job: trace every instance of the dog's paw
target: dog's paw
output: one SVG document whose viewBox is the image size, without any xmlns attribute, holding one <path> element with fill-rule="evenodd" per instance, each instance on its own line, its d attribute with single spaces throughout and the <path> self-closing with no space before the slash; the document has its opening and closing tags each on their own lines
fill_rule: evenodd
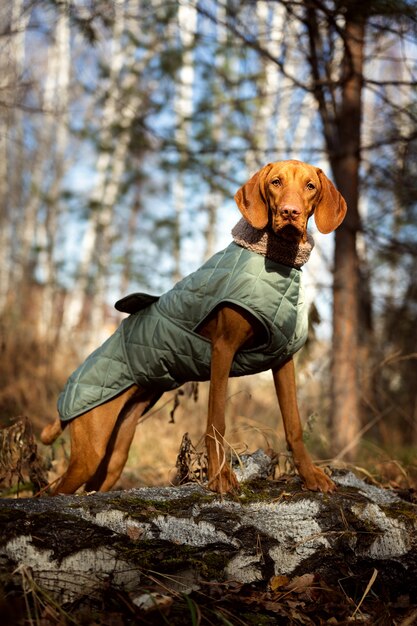
<svg viewBox="0 0 417 626">
<path fill-rule="evenodd" d="M 324 493 L 330 493 L 336 490 L 336 486 L 334 482 L 326 475 L 324 471 L 319 468 L 313 465 L 308 472 L 304 472 L 302 475 L 300 474 L 304 484 L 307 489 L 313 491 L 320 491 Z"/>
</svg>

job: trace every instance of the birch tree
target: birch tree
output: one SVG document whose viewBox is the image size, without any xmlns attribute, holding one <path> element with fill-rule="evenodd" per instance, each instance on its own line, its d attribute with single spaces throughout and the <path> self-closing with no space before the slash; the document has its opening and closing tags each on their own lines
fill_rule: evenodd
<svg viewBox="0 0 417 626">
<path fill-rule="evenodd" d="M 13 212 L 16 208 L 16 204 L 20 207 L 22 182 L 21 176 L 23 140 L 22 114 L 20 109 L 22 98 L 22 78 L 25 59 L 25 41 L 26 29 L 30 15 L 30 11 L 23 12 L 24 5 L 23 0 L 13 0 L 12 2 L 2 5 L 0 9 L 0 14 L 2 53 L 0 57 L 0 90 L 2 102 L 0 109 L 0 315 L 5 308 L 13 271 L 12 266 L 13 242 L 16 237 Z M 13 155 L 12 146 L 14 141 L 15 150 Z"/>
<path fill-rule="evenodd" d="M 93 343 L 103 337 L 101 330 L 104 322 L 104 306 L 106 301 L 111 259 L 112 243 L 116 234 L 113 226 L 117 207 L 117 203 L 125 174 L 133 123 L 137 117 L 144 100 L 140 86 L 140 76 L 155 51 L 152 46 L 139 58 L 137 52 L 137 42 L 140 32 L 141 25 L 136 12 L 137 7 L 134 1 L 117 0 L 114 4 L 113 26 L 109 49 L 109 60 L 108 76 L 101 86 L 96 100 L 104 99 L 97 142 L 98 150 L 95 181 L 87 201 L 89 215 L 82 241 L 74 288 L 68 298 L 65 311 L 64 324 L 65 329 L 88 327 L 88 333 Z M 107 49 L 104 37 L 101 42 L 102 48 Z M 96 332 L 91 335 L 91 326 Z"/>
<path fill-rule="evenodd" d="M 182 222 L 187 202 L 185 184 L 185 171 L 187 163 L 187 150 L 189 145 L 191 128 L 191 121 L 193 110 L 193 93 L 195 72 L 193 54 L 193 45 L 197 22 L 197 11 L 193 1 L 186 0 L 178 5 L 178 33 L 183 53 L 181 66 L 179 70 L 174 103 L 174 111 L 176 118 L 176 140 L 178 148 L 178 172 L 174 175 L 173 186 L 173 200 L 175 213 L 174 222 L 173 249 L 173 277 L 175 283 L 182 277 L 181 261 Z"/>
<path fill-rule="evenodd" d="M 49 62 L 50 70 L 45 85 L 44 107 L 47 115 L 51 117 L 51 130 L 50 149 L 53 156 L 52 163 L 52 178 L 45 194 L 46 198 L 44 219 L 40 227 L 40 242 L 42 251 L 39 257 L 39 267 L 45 289 L 42 301 L 42 309 L 40 313 L 41 329 L 42 335 L 52 342 L 57 336 L 59 323 L 55 315 L 58 285 L 56 249 L 60 216 L 62 209 L 60 198 L 64 176 L 68 165 L 66 153 L 69 137 L 69 110 L 70 64 L 71 58 L 70 41 L 69 2 L 65 0 L 57 6 L 58 14 L 57 18 L 54 42 L 49 51 Z"/>
<path fill-rule="evenodd" d="M 40 212 L 43 208 L 45 189 L 44 180 L 50 180 L 51 155 L 54 151 L 57 130 L 61 121 L 56 118 L 62 113 L 60 109 L 66 98 L 66 86 L 68 82 L 68 65 L 63 58 L 68 55 L 68 28 L 66 12 L 67 3 L 63 2 L 59 7 L 59 16 L 52 37 L 53 43 L 49 47 L 45 61 L 45 71 L 43 83 L 40 87 L 42 91 L 40 103 L 43 112 L 42 121 L 37 130 L 37 153 L 31 172 L 30 188 L 19 224 L 18 236 L 20 255 L 19 267 L 21 275 L 17 278 L 28 283 L 33 277 L 33 272 L 37 259 L 33 257 L 33 248 L 35 244 L 39 244 L 39 230 L 38 226 L 42 221 Z M 50 221 L 56 207 L 51 205 L 48 210 Z M 61 143 L 64 136 L 60 130 L 58 136 Z M 58 154 L 58 161 L 62 160 L 62 154 Z M 65 118 L 62 123 L 65 127 Z M 58 180 L 55 184 L 60 185 Z"/>
<path fill-rule="evenodd" d="M 81 324 L 89 287 L 90 275 L 95 256 L 98 237 L 103 235 L 103 227 L 110 225 L 113 207 L 114 195 L 117 190 L 117 180 L 109 180 L 109 170 L 113 162 L 111 153 L 112 143 L 112 126 L 116 121 L 117 106 L 120 99 L 119 75 L 123 65 L 124 59 L 122 36 L 124 28 L 124 0 L 115 0 L 114 9 L 112 35 L 109 51 L 110 62 L 108 79 L 101 85 L 100 96 L 107 95 L 102 113 L 98 142 L 99 147 L 96 168 L 97 175 L 95 185 L 92 189 L 89 200 L 90 214 L 81 244 L 80 257 L 76 274 L 76 280 L 71 294 L 66 303 L 63 325 L 64 332 Z M 111 187 L 111 197 L 106 194 L 109 183 Z M 131 57 L 133 51 L 128 49 L 126 55 Z M 115 166 L 120 168 L 120 162 Z"/>
<path fill-rule="evenodd" d="M 216 232 L 216 227 L 218 219 L 218 212 L 222 199 L 222 194 L 214 183 L 206 194 L 205 203 L 205 207 L 207 214 L 207 220 L 204 239 L 205 241 L 205 247 L 204 258 L 206 259 L 212 256 L 215 252 Z M 221 75 L 228 61 L 228 52 L 227 48 L 228 34 L 225 24 L 226 18 L 226 7 L 218 2 L 216 8 L 217 11 L 216 22 L 214 62 L 213 69 L 215 74 Z M 216 105 L 212 107 L 211 134 L 212 144 L 216 150 L 226 141 L 224 130 L 226 115 L 225 97 L 222 89 L 219 88 L 220 81 L 213 82 L 212 85 L 214 100 L 217 100 Z M 225 163 L 225 170 L 228 171 L 228 167 Z"/>
</svg>

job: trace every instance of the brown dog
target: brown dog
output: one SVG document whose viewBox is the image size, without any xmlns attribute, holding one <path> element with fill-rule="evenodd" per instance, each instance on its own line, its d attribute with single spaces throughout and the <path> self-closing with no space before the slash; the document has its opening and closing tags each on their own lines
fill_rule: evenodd
<svg viewBox="0 0 417 626">
<path fill-rule="evenodd" d="M 138 420 L 165 390 L 174 388 L 187 380 L 210 379 L 206 440 L 209 487 L 220 494 L 237 489 L 236 478 L 226 461 L 224 452 L 225 406 L 229 376 L 271 369 L 283 420 L 287 444 L 301 478 L 308 489 L 330 492 L 335 486 L 323 471 L 314 465 L 304 445 L 296 395 L 296 387 L 292 355 L 305 342 L 306 328 L 303 321 L 300 326 L 297 317 L 302 307 L 302 298 L 298 291 L 300 268 L 311 246 L 307 234 L 307 220 L 314 214 L 317 227 L 323 233 L 331 233 L 342 221 L 346 212 L 346 202 L 320 169 L 297 161 L 284 161 L 267 165 L 254 175 L 234 196 L 244 219 L 236 227 L 235 242 L 204 265 L 199 272 L 188 277 L 166 295 L 140 306 L 122 324 L 124 338 L 132 333 L 130 323 L 140 330 L 147 324 L 153 324 L 151 333 L 147 328 L 145 336 L 161 343 L 139 349 L 144 340 L 135 339 L 130 358 L 127 347 L 122 349 L 129 362 L 129 372 L 138 371 L 130 381 L 124 374 L 122 387 L 100 396 L 104 398 L 60 416 L 69 422 L 71 441 L 71 456 L 68 468 L 55 489 L 55 493 L 72 493 L 84 484 L 87 490 L 110 490 L 122 472 Z M 171 374 L 171 369 L 186 349 L 177 347 L 171 338 L 174 326 L 184 333 L 182 322 L 175 319 L 171 304 L 178 299 L 178 294 L 185 294 L 186 302 L 179 318 L 193 308 L 200 308 L 211 297 L 210 304 L 197 324 L 195 319 L 185 341 L 190 350 L 180 368 L 180 374 Z M 42 431 L 41 440 L 50 445 L 67 424 L 58 419 Z M 81 379 L 77 369 L 66 395 L 76 399 Z M 149 374 L 147 368 L 155 351 L 158 376 Z M 218 298 L 209 293 L 209 282 L 215 280 L 214 290 L 224 290 Z M 171 325 L 167 331 L 156 332 L 162 319 Z M 189 296 L 197 292 L 198 307 L 190 306 Z M 203 352 L 208 353 L 209 365 L 199 365 Z M 236 296 L 237 286 L 245 293 Z M 159 370 L 165 363 L 163 374 Z"/>
</svg>

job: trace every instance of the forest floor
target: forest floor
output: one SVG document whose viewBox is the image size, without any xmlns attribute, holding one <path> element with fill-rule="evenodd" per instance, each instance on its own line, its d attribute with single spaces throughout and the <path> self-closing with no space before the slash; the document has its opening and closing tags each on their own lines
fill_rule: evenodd
<svg viewBox="0 0 417 626">
<path fill-rule="evenodd" d="M 372 571 L 363 573 L 362 577 L 348 575 L 342 580 L 335 580 L 332 585 L 311 574 L 289 580 L 284 577 L 274 577 L 265 588 L 265 583 L 246 585 L 230 581 L 221 583 L 211 582 L 186 593 L 173 592 L 170 584 L 164 584 L 156 572 L 148 573 L 148 584 L 137 590 L 134 597 L 109 586 L 101 598 L 84 597 L 75 603 L 60 605 L 55 602 L 46 590 L 35 584 L 28 572 L 20 572 L 11 580 L 3 580 L 0 589 L 0 613 L 2 626 L 127 626 L 133 624 L 182 626 L 186 624 L 208 626 L 241 626 L 292 625 L 319 626 L 327 624 L 336 626 L 362 624 L 384 626 L 410 626 L 417 623 L 417 598 L 412 599 L 406 591 L 402 594 L 397 592 L 396 597 L 378 584 L 378 572 Z M 16 584 L 16 576 L 21 578 L 21 584 Z"/>
<path fill-rule="evenodd" d="M 105 592 L 99 597 L 85 596 L 72 603 L 59 604 L 46 589 L 39 586 L 32 577 L 29 568 L 20 568 L 11 576 L 0 571 L 0 622 L 2 626 L 124 626 L 133 624 L 156 625 L 248 626 L 285 625 L 304 625 L 308 626 L 366 624 L 382 626 L 411 626 L 417 623 L 417 598 L 412 596 L 406 588 L 386 588 L 378 576 L 378 571 L 371 565 L 362 572 L 353 574 L 347 567 L 345 576 L 326 581 L 318 575 L 308 574 L 291 579 L 285 576 L 276 576 L 267 581 L 252 584 L 224 581 L 201 582 L 184 591 L 177 591 L 172 584 L 175 574 L 169 579 L 152 570 L 143 573 L 143 586 L 133 595 L 116 588 L 109 579 Z M 32 482 L 43 460 L 37 453 L 31 432 L 26 422 L 21 422 L 20 431 L 15 429 L 9 447 L 18 441 L 25 443 L 26 448 L 21 446 L 21 453 L 31 460 L 27 468 L 18 463 L 14 468 L 15 474 L 20 472 L 19 481 L 25 472 L 32 469 Z M 415 486 L 408 484 L 410 501 L 416 502 Z M 3 445 L 3 461 L 8 452 Z M 12 482 L 12 473 L 6 478 Z"/>
</svg>

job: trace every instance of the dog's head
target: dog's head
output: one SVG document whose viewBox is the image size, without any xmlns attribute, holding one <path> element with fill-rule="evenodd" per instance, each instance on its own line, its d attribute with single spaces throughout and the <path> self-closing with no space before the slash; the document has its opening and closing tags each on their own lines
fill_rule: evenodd
<svg viewBox="0 0 417 626">
<path fill-rule="evenodd" d="M 235 200 L 243 216 L 254 228 L 262 229 L 269 225 L 275 233 L 291 240 L 305 241 L 308 218 L 314 214 L 316 224 L 319 231 L 323 233 L 329 233 L 335 230 L 344 219 L 347 208 L 345 200 L 321 169 L 299 161 L 290 160 L 268 164 L 260 170 L 244 185 L 235 193 Z"/>
</svg>

